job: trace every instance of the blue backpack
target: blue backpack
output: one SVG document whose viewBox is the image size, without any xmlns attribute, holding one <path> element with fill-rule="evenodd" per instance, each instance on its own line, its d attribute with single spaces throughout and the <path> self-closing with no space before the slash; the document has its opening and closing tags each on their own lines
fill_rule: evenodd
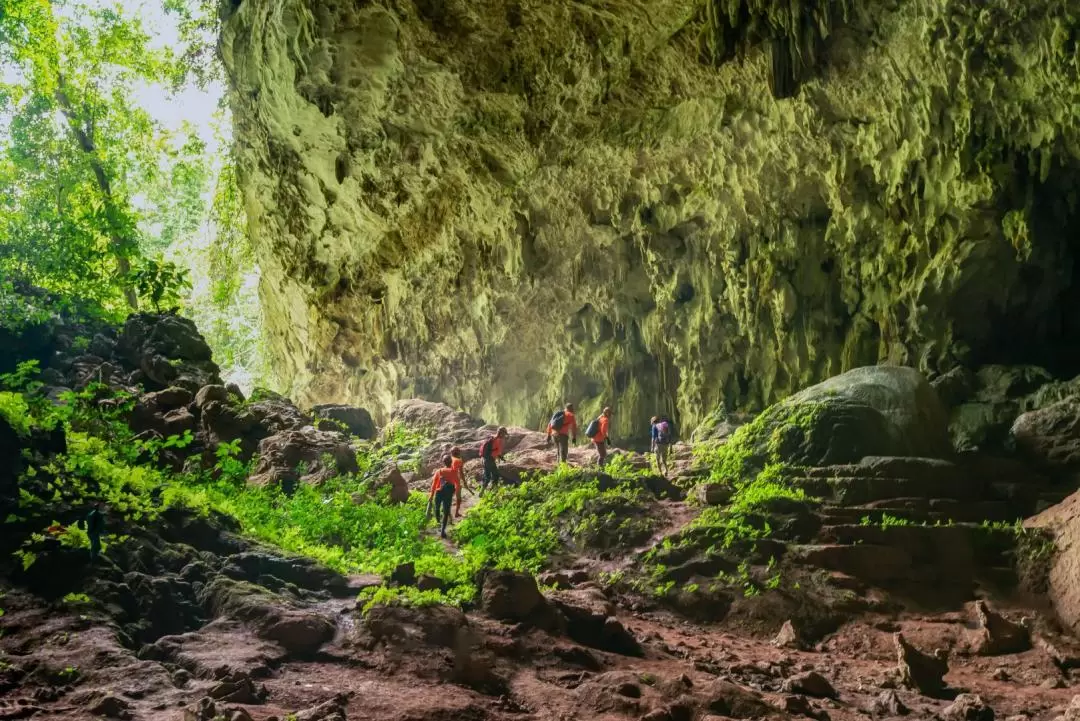
<svg viewBox="0 0 1080 721">
<path fill-rule="evenodd" d="M 565 410 L 559 410 L 554 413 L 549 422 L 551 428 L 556 431 L 560 431 L 565 423 Z"/>
<path fill-rule="evenodd" d="M 671 444 L 673 433 L 671 422 L 666 418 L 657 422 L 656 426 L 657 430 L 657 442 L 663 444 Z"/>
<path fill-rule="evenodd" d="M 599 422 L 599 418 L 594 418 L 588 425 L 585 430 L 585 436 L 588 438 L 592 438 L 596 436 L 599 432 L 600 428 Z"/>
</svg>

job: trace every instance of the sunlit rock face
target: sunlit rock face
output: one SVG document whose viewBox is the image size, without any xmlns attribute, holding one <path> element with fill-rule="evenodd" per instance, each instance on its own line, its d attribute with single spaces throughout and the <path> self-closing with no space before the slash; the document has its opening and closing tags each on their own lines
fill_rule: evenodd
<svg viewBox="0 0 1080 721">
<path fill-rule="evenodd" d="M 612 403 L 617 437 L 636 433 L 649 414 L 667 410 L 687 429 L 717 405 L 756 407 L 856 365 L 894 361 L 935 373 L 960 363 L 1062 360 L 1078 327 L 1073 265 L 1080 229 L 1076 190 L 1080 185 L 1080 11 L 1049 0 L 879 0 L 832 4 L 829 31 L 798 87 L 777 93 L 777 52 L 791 47 L 787 0 L 584 0 L 235 0 L 224 25 L 221 49 L 231 78 L 238 158 L 278 372 L 301 401 L 364 403 L 383 419 L 393 399 L 422 395 L 501 422 L 538 426 L 562 399 L 576 400 L 586 415 Z M 736 52 L 709 53 L 718 11 L 729 29 L 753 22 Z M 796 6 L 809 27 L 826 0 Z"/>
</svg>

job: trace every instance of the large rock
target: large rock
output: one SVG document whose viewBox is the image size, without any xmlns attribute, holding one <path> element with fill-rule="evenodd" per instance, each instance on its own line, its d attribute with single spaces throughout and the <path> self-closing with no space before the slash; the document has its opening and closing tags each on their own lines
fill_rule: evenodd
<svg viewBox="0 0 1080 721">
<path fill-rule="evenodd" d="M 116 347 L 116 353 L 129 364 L 141 371 L 143 382 L 157 387 L 176 386 L 195 392 L 204 386 L 221 383 L 218 368 L 213 362 L 210 348 L 191 320 L 172 314 L 135 313 L 129 316 L 119 336 Z"/>
<path fill-rule="evenodd" d="M 538 607 L 546 602 L 539 592 L 535 578 L 528 574 L 510 571 L 491 571 L 484 576 L 481 600 L 483 609 L 491 616 L 501 620 L 524 621 L 530 618 Z"/>
<path fill-rule="evenodd" d="M 1080 584 L 1076 583 L 1080 575 L 1080 492 L 1075 492 L 1064 500 L 1025 522 L 1025 528 L 1041 531 L 1044 537 L 1034 536 L 1029 554 L 1042 556 L 1040 561 L 1045 571 L 1049 598 L 1058 616 L 1074 635 L 1080 635 Z"/>
<path fill-rule="evenodd" d="M 335 625 L 325 617 L 314 613 L 294 612 L 286 613 L 266 624 L 260 631 L 261 637 L 279 644 L 290 654 L 305 655 L 313 653 L 334 637 Z"/>
<path fill-rule="evenodd" d="M 1080 467 L 1080 396 L 1073 396 L 1041 409 L 1027 412 L 1016 419 L 1012 426 L 1011 433 L 1018 452 L 1037 465 L 1049 471 L 1058 471 Z"/>
<path fill-rule="evenodd" d="M 1007 441 L 1011 424 L 1021 412 L 1031 409 L 1036 401 L 1029 398 L 1032 393 L 1052 382 L 1053 378 L 1045 369 L 1035 366 L 1015 366 L 990 365 L 979 368 L 975 374 L 958 368 L 936 379 L 933 385 L 951 409 L 950 431 L 955 448 L 962 450 L 999 448 Z"/>
<path fill-rule="evenodd" d="M 932 655 L 927 654 L 910 645 L 901 633 L 895 633 L 894 642 L 897 654 L 897 666 L 901 681 L 904 685 L 925 695 L 933 696 L 942 692 L 945 688 L 944 677 L 948 670 L 947 661 L 938 654 Z"/>
<path fill-rule="evenodd" d="M 248 482 L 253 485 L 263 485 L 290 484 L 297 481 L 317 485 L 337 475 L 353 473 L 358 470 L 355 454 L 344 435 L 338 433 L 318 430 L 309 426 L 297 431 L 287 431 L 264 438 L 259 444 L 256 467 Z M 305 471 L 300 474 L 301 463 Z"/>
<path fill-rule="evenodd" d="M 374 422 L 370 414 L 366 409 L 352 406 L 328 404 L 315 406 L 312 410 L 312 414 L 318 419 L 327 419 L 340 425 L 350 433 L 362 439 L 371 439 L 375 437 L 376 429 Z M 335 430 L 332 426 L 329 430 Z"/>
<path fill-rule="evenodd" d="M 975 647 L 976 654 L 991 656 L 1020 653 L 1031 648 L 1030 634 L 1027 628 L 1006 618 L 993 610 L 982 600 L 976 600 L 975 607 L 980 627 Z"/>
<path fill-rule="evenodd" d="M 739 467 L 725 467 L 729 473 L 746 473 L 772 462 L 787 462 L 802 465 L 836 465 L 857 462 L 869 456 L 945 457 L 952 453 L 947 431 L 947 416 L 933 389 L 919 372 L 909 368 L 890 366 L 873 366 L 855 369 L 805 390 L 769 408 L 751 423 L 739 429 L 728 441 L 724 451 L 728 458 L 737 459 Z"/>
</svg>

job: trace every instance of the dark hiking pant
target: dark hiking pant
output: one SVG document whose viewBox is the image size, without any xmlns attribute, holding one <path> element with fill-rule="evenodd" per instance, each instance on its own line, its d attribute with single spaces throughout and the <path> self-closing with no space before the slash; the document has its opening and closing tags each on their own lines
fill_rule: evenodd
<svg viewBox="0 0 1080 721">
<path fill-rule="evenodd" d="M 492 457 L 485 457 L 483 460 L 483 474 L 481 488 L 481 493 L 489 487 L 493 487 L 498 484 L 501 479 L 495 459 Z"/>
<path fill-rule="evenodd" d="M 568 461 L 569 437 L 566 435 L 560 434 L 556 434 L 554 438 L 557 449 L 557 463 L 564 463 Z"/>
<path fill-rule="evenodd" d="M 455 493 L 455 487 L 452 483 L 436 491 L 434 509 L 436 521 L 441 524 L 441 535 L 445 537 L 446 530 L 451 512 L 452 505 Z"/>
<path fill-rule="evenodd" d="M 601 468 L 605 465 L 607 457 L 606 441 L 593 441 L 598 453 L 598 464 Z"/>
</svg>

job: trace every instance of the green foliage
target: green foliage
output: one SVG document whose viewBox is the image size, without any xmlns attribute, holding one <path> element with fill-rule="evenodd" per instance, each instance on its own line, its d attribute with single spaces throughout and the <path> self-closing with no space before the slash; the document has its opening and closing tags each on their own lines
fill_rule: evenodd
<svg viewBox="0 0 1080 721">
<path fill-rule="evenodd" d="M 105 311 L 117 312 L 136 301 L 129 274 L 133 259 L 140 254 L 139 214 L 133 199 L 153 182 L 159 167 L 159 151 L 165 135 L 133 99 L 136 89 L 146 83 L 174 83 L 179 68 L 168 52 L 151 49 L 150 39 L 136 18 L 122 14 L 117 7 L 103 7 L 73 0 L 51 3 L 19 1 L 18 8 L 31 11 L 0 15 L 0 35 L 22 38 L 1 56 L 0 115 L 9 117 L 10 129 L 0 149 L 0 272 L 57 293 L 62 298 L 86 299 Z"/>
<path fill-rule="evenodd" d="M 131 281 L 139 297 L 149 301 L 155 311 L 160 312 L 166 308 L 175 308 L 179 301 L 183 290 L 190 287 L 187 270 L 179 268 L 176 264 L 158 259 L 147 259 L 132 275 Z"/>
<path fill-rule="evenodd" d="M 470 568 L 489 567 L 536 572 L 568 542 L 593 546 L 604 537 L 618 538 L 626 534 L 633 536 L 652 528 L 653 520 L 640 512 L 614 513 L 610 508 L 641 509 L 648 494 L 634 478 L 613 476 L 620 481 L 616 487 L 601 491 L 597 477 L 579 469 L 562 466 L 553 472 L 529 478 L 516 487 L 500 487 L 474 508 L 453 533 Z"/>
<path fill-rule="evenodd" d="M 86 593 L 67 593 L 62 599 L 63 604 L 71 606 L 86 606 L 92 604 L 92 600 Z"/>
</svg>

